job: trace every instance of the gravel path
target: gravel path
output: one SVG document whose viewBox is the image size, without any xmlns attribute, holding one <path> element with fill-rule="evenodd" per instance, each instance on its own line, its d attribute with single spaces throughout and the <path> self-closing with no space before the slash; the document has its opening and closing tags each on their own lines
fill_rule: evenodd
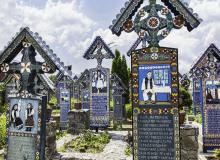
<svg viewBox="0 0 220 160">
<path fill-rule="evenodd" d="M 125 136 L 129 133 L 126 131 L 110 131 L 111 139 L 109 143 L 105 147 L 103 152 L 98 154 L 86 153 L 77 153 L 73 152 L 69 153 L 60 153 L 62 157 L 61 159 L 64 160 L 74 159 L 93 160 L 132 160 L 132 157 L 127 157 L 124 153 L 127 144 L 124 140 Z M 65 137 L 65 139 L 69 139 L 67 138 Z M 61 141 L 64 142 L 64 140 Z M 61 144 L 60 148 L 62 146 Z"/>
</svg>

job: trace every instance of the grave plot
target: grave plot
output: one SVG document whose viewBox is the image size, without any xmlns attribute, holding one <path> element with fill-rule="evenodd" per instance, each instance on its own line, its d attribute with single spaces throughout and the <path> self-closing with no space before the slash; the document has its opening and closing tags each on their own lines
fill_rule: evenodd
<svg viewBox="0 0 220 160">
<path fill-rule="evenodd" d="M 82 109 L 90 109 L 90 85 L 89 70 L 86 69 L 80 76 L 78 80 L 77 79 L 77 83 L 79 86 L 79 99 L 82 105 Z"/>
<path fill-rule="evenodd" d="M 190 72 L 191 72 L 192 77 L 194 80 L 194 84 L 193 88 L 195 88 L 193 95 L 194 95 L 195 102 L 200 105 L 202 117 L 202 121 L 203 143 L 203 151 L 206 152 L 220 147 L 220 125 L 219 121 L 220 115 L 220 106 L 219 108 L 220 100 L 219 96 L 220 92 L 220 80 L 219 76 L 220 70 L 219 71 L 220 61 L 220 52 L 218 48 L 213 44 L 212 43 L 209 47 L 196 63 L 195 63 Z"/>
<path fill-rule="evenodd" d="M 65 129 L 65 131 L 68 127 L 69 120 L 68 119 L 68 114 L 71 109 L 71 99 L 73 84 L 73 80 L 71 76 L 65 75 L 61 72 L 59 72 L 56 77 L 57 83 L 56 81 L 56 86 L 57 90 L 56 91 L 58 103 L 58 107 L 60 108 L 60 121 L 59 125 L 60 129 Z M 68 69 L 70 72 L 72 66 L 69 66 Z"/>
<path fill-rule="evenodd" d="M 180 29 L 185 26 L 190 31 L 198 27 L 201 21 L 197 14 L 193 14 L 191 9 L 185 6 L 181 0 L 170 1 L 160 0 L 165 5 L 157 4 L 155 0 L 148 0 L 149 3 L 142 8 L 139 7 L 145 2 L 142 0 L 131 0 L 125 3 L 125 7 L 122 8 L 110 27 L 112 33 L 118 36 L 124 31 L 129 33 L 135 31 L 138 35 L 138 37 L 134 44 L 128 52 L 128 55 L 131 56 L 131 60 L 132 82 L 131 81 L 132 91 L 133 119 L 133 146 L 134 160 L 155 160 L 159 159 L 168 160 L 180 160 L 179 124 L 178 101 L 179 97 L 178 56 L 178 50 L 173 48 L 163 47 L 159 46 L 159 42 L 167 37 L 173 29 Z"/>
<path fill-rule="evenodd" d="M 109 59 L 114 58 L 114 55 L 107 45 L 101 38 L 102 37 L 97 37 L 85 53 L 83 57 L 89 60 L 90 59 L 96 59 L 98 64 L 98 66 L 89 70 L 90 86 L 90 128 L 92 128 L 98 130 L 98 128 L 107 128 L 109 125 L 109 100 L 110 94 L 109 90 L 110 86 L 110 70 L 107 68 L 103 68 L 102 65 L 102 60 L 105 59 Z M 103 52 L 105 51 L 106 53 Z"/>
<path fill-rule="evenodd" d="M 120 126 L 118 127 L 122 128 L 123 121 L 125 120 L 125 101 L 123 96 L 126 92 L 127 88 L 126 87 L 122 81 L 116 74 L 112 74 L 111 77 L 111 82 L 112 96 L 114 107 L 113 112 L 114 110 L 113 124 L 114 122 L 114 128 L 118 128 L 116 127 Z"/>
<path fill-rule="evenodd" d="M 61 70 L 65 74 L 71 75 L 71 74 L 56 55 L 42 39 L 38 33 L 34 33 L 28 28 L 21 28 L 20 32 L 17 33 L 8 44 L 0 56 L 0 71 L 6 75 L 11 75 L 15 74 L 19 75 L 20 84 L 19 85 L 17 94 L 8 94 L 9 106 L 7 113 L 7 125 L 6 156 L 6 160 L 23 159 L 31 160 L 36 159 L 45 160 L 46 127 L 46 119 L 47 97 L 40 93 L 41 86 L 47 86 L 41 82 L 48 81 L 44 78 L 41 78 L 46 74 L 50 74 L 55 73 L 56 70 Z M 37 55 L 42 56 L 39 61 L 35 60 Z M 40 79 L 40 85 L 36 82 Z"/>
<path fill-rule="evenodd" d="M 73 98 L 75 99 L 79 99 L 79 94 L 78 91 L 79 93 L 78 88 L 78 82 L 77 84 L 78 78 L 76 74 L 73 78 Z"/>
</svg>

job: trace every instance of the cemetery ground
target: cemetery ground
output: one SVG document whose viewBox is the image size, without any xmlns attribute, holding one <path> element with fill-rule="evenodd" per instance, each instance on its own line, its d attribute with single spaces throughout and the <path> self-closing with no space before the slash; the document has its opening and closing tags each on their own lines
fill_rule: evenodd
<svg viewBox="0 0 220 160">
<path fill-rule="evenodd" d="M 62 159 L 79 159 L 100 160 L 104 159 L 113 160 L 132 160 L 132 150 L 129 144 L 129 139 L 128 134 L 131 134 L 132 127 L 130 119 L 128 117 L 127 121 L 123 125 L 122 129 L 114 129 L 112 122 L 107 131 L 100 131 L 97 133 L 94 131 L 86 130 L 80 134 L 74 133 L 67 133 L 67 131 L 59 131 L 57 128 L 56 139 L 56 148 L 57 152 L 53 158 L 62 157 Z M 198 154 L 199 160 L 216 160 L 220 159 L 219 156 L 219 152 L 216 151 L 216 154 L 210 154 L 204 155 L 201 150 L 202 142 L 201 128 L 202 120 L 200 113 L 195 117 L 191 111 L 188 111 L 186 118 L 186 123 L 191 124 L 200 128 L 199 131 L 199 135 L 198 139 L 199 145 L 199 149 Z M 0 141 L 1 145 L 0 152 L 0 160 L 3 160 L 4 148 L 5 128 L 6 122 L 4 113 L 2 114 L 0 120 Z M 131 118 L 131 105 L 127 103 L 126 108 L 126 112 L 127 116 Z M 60 109 L 53 109 L 52 117 L 57 117 L 60 113 Z M 57 103 L 53 97 L 50 103 Z M 73 107 L 74 102 L 71 106 Z M 112 105 L 109 106 L 112 108 Z M 72 101 L 75 102 L 75 100 Z"/>
<path fill-rule="evenodd" d="M 132 160 L 132 150 L 129 144 L 129 140 L 131 142 L 132 123 L 131 122 L 131 104 L 126 104 L 126 114 L 128 117 L 126 121 L 122 124 L 122 129 L 116 128 L 113 127 L 113 123 L 111 120 L 111 124 L 107 130 L 99 130 L 98 134 L 95 131 L 86 129 L 80 133 L 76 133 L 64 131 L 59 131 L 59 123 L 60 109 L 56 107 L 50 107 L 55 106 L 57 102 L 55 97 L 52 97 L 50 102 L 48 104 L 48 108 L 53 109 L 51 117 L 52 122 L 57 120 L 56 125 L 57 129 L 56 134 L 56 154 L 49 159 L 54 159 L 58 156 L 63 158 L 60 159 L 91 159 L 98 160 L 107 159 L 111 160 L 118 159 L 123 159 Z M 5 114 L 1 114 L 0 121 L 0 160 L 2 160 L 5 149 L 6 119 Z M 77 100 L 72 99 L 72 109 L 74 109 L 74 104 Z M 111 101 L 110 106 L 110 110 L 113 111 L 113 104 Z M 4 113 L 6 111 L 0 111 Z"/>
</svg>

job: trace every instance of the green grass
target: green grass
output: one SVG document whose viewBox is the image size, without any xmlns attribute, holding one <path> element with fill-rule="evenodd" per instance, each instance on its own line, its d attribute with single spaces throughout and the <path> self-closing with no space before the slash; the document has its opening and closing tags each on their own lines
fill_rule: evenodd
<svg viewBox="0 0 220 160">
<path fill-rule="evenodd" d="M 215 149 L 214 154 L 214 155 L 216 159 L 216 160 L 220 160 L 220 149 Z"/>
<path fill-rule="evenodd" d="M 89 131 L 85 131 L 85 133 L 81 135 L 69 143 L 64 145 L 64 146 L 65 147 L 60 149 L 63 151 L 67 149 L 73 150 L 77 152 L 84 153 L 99 153 L 103 151 L 107 143 L 108 144 L 110 140 L 110 137 L 108 133 L 107 132 L 99 134 L 96 134 L 88 130 Z"/>
<path fill-rule="evenodd" d="M 110 100 L 110 111 L 111 111 L 115 110 L 112 108 L 114 108 L 114 104 L 113 100 Z"/>
<path fill-rule="evenodd" d="M 67 131 L 58 131 L 56 134 L 56 140 L 62 139 L 61 138 L 66 136 L 67 135 Z"/>
<path fill-rule="evenodd" d="M 202 124 L 202 118 L 201 114 L 197 114 L 195 120 L 197 123 Z"/>
<path fill-rule="evenodd" d="M 52 111 L 52 112 L 53 117 L 55 115 L 60 115 L 60 109 L 56 109 Z"/>
<path fill-rule="evenodd" d="M 125 151 L 124 151 L 126 156 L 130 156 L 132 153 L 132 149 L 128 144 L 126 148 L 125 147 Z"/>
<path fill-rule="evenodd" d="M 56 150 L 59 152 L 65 152 L 65 146 L 63 146 L 59 148 Z"/>
</svg>

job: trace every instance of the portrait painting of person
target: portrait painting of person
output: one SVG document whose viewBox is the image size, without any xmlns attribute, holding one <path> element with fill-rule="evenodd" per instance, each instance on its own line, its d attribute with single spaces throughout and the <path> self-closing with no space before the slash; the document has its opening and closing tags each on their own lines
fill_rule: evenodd
<svg viewBox="0 0 220 160">
<path fill-rule="evenodd" d="M 211 92 L 211 89 L 208 88 L 206 91 L 206 99 L 209 100 L 210 100 L 214 99 Z"/>
<path fill-rule="evenodd" d="M 94 81 L 93 79 L 93 87 L 97 89 L 94 89 L 95 93 L 103 93 L 104 92 L 104 88 L 108 87 L 107 86 L 105 79 L 105 76 L 102 74 L 101 73 L 99 70 L 95 76 L 94 75 L 95 79 Z"/>
<path fill-rule="evenodd" d="M 154 81 L 152 73 L 152 71 L 147 71 L 146 77 L 144 78 L 141 86 L 141 90 L 143 91 L 143 97 L 144 101 L 150 101 L 155 102 L 155 93 L 154 88 L 155 84 L 154 86 Z"/>
<path fill-rule="evenodd" d="M 31 130 L 34 126 L 34 109 L 31 103 L 29 103 L 26 108 L 25 115 L 25 121 L 26 131 L 31 131 Z"/>
<path fill-rule="evenodd" d="M 20 117 L 20 106 L 17 104 L 16 104 L 12 107 L 11 116 L 11 123 L 13 126 L 15 128 L 19 130 L 23 128 L 23 122 Z"/>
</svg>

